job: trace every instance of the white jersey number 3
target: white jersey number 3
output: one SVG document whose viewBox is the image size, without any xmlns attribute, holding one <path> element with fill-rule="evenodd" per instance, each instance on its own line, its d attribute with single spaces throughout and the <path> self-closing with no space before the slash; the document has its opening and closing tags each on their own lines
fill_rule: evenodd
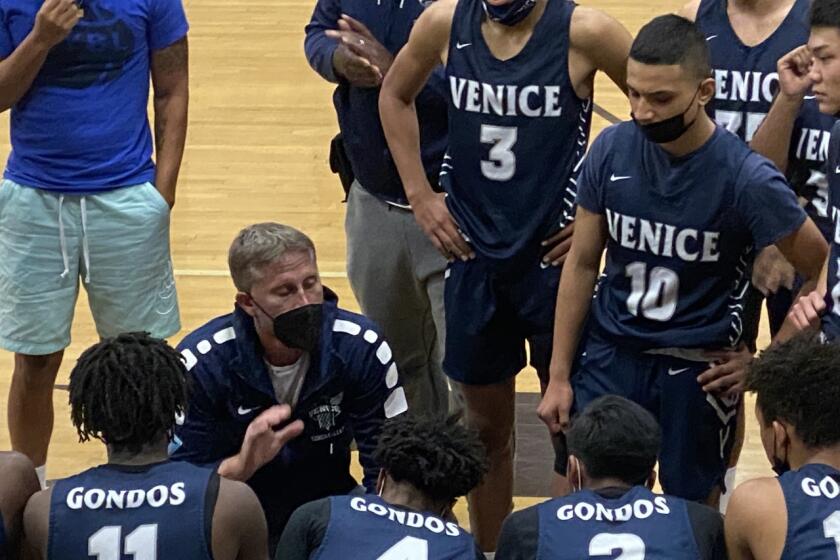
<svg viewBox="0 0 840 560">
<path fill-rule="evenodd" d="M 486 125 L 481 125 L 481 144 L 493 144 L 489 151 L 489 160 L 482 160 L 480 164 L 481 172 L 486 178 L 496 181 L 508 181 L 514 176 L 516 169 L 516 159 L 512 149 L 517 140 L 517 128 Z"/>
</svg>

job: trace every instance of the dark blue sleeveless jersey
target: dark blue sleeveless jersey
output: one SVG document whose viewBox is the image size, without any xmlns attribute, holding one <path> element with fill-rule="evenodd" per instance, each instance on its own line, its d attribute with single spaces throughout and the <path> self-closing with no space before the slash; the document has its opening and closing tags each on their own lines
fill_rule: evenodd
<svg viewBox="0 0 840 560">
<path fill-rule="evenodd" d="M 832 128 L 832 135 L 829 146 L 829 156 L 826 167 L 829 189 L 829 215 L 833 225 L 831 233 L 827 280 L 827 288 L 825 299 L 828 308 L 822 319 L 822 330 L 829 340 L 840 340 L 840 121 Z"/>
<path fill-rule="evenodd" d="M 207 492 L 212 482 L 218 489 L 218 475 L 213 471 L 181 462 L 167 462 L 149 466 L 135 467 L 106 465 L 94 468 L 56 483 L 51 496 L 48 554 L 50 560 L 74 560 L 96 556 L 101 560 L 112 559 L 152 560 L 158 558 L 212 560 L 209 525 L 216 494 Z"/>
<path fill-rule="evenodd" d="M 8 543 L 6 535 L 4 522 L 1 514 L 0 517 L 0 560 L 6 560 L 9 556 L 7 549 Z"/>
<path fill-rule="evenodd" d="M 828 183 L 826 171 L 826 162 L 828 155 L 831 130 L 837 120 L 834 116 L 821 113 L 817 102 L 808 94 L 795 122 L 789 152 L 787 176 L 792 186 L 798 195 L 806 199 L 805 210 L 819 228 L 827 240 L 831 240 L 833 229 L 828 210 Z"/>
<path fill-rule="evenodd" d="M 754 247 L 760 249 L 796 231 L 807 218 L 793 192 L 773 164 L 749 149 L 740 139 L 718 127 L 708 141 L 694 153 L 674 159 L 657 144 L 647 141 L 636 125 L 628 121 L 608 128 L 594 142 L 580 174 L 578 205 L 605 217 L 608 227 L 606 263 L 592 303 L 592 321 L 616 342 L 642 350 L 662 348 L 717 348 L 733 346 L 740 341 L 742 301 L 748 280 L 746 259 Z"/>
<path fill-rule="evenodd" d="M 780 560 L 836 560 L 840 547 L 840 472 L 830 466 L 822 464 L 808 464 L 796 471 L 787 472 L 778 479 L 783 492 L 787 510 L 788 526 L 784 549 Z"/>
<path fill-rule="evenodd" d="M 702 0 L 696 16 L 696 23 L 705 36 L 709 47 L 716 88 L 714 103 L 710 104 L 709 108 L 714 119 L 743 140 L 749 141 L 768 112 L 778 88 L 777 60 L 795 48 L 806 43 L 809 35 L 808 12 L 810 4 L 809 0 L 798 0 L 778 28 L 763 42 L 752 47 L 745 46 L 732 28 L 728 17 L 726 0 Z"/>
<path fill-rule="evenodd" d="M 607 498 L 586 489 L 562 498 L 554 499 L 539 505 L 539 530 L 538 559 L 565 560 L 579 560 L 585 558 L 643 558 L 647 560 L 697 560 L 700 556 L 685 502 L 678 498 L 654 494 L 646 488 L 637 485 L 619 498 Z"/>
<path fill-rule="evenodd" d="M 375 495 L 361 496 L 342 496 L 330 498 L 330 520 L 321 545 L 312 556 L 313 560 L 346 560 L 350 558 L 367 559 L 400 560 L 410 558 L 422 558 L 430 560 L 476 560 L 476 545 L 472 536 L 456 524 L 427 513 L 420 513 L 392 506 Z"/>
<path fill-rule="evenodd" d="M 506 61 L 494 58 L 480 31 L 484 13 L 481 0 L 459 0 L 453 17 L 446 73 L 450 88 L 449 125 L 449 148 L 442 167 L 441 182 L 448 194 L 447 203 L 458 224 L 479 253 L 487 257 L 501 260 L 531 252 L 538 252 L 543 239 L 574 219 L 575 170 L 586 151 L 591 117 L 591 101 L 577 98 L 568 74 L 569 32 L 574 3 L 564 0 L 550 0 L 521 53 Z"/>
</svg>

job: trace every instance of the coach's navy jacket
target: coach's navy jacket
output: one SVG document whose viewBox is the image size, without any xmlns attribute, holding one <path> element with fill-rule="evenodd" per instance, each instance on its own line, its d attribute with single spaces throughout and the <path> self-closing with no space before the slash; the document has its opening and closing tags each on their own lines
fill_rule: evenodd
<svg viewBox="0 0 840 560">
<path fill-rule="evenodd" d="M 364 485 L 372 491 L 378 471 L 372 456 L 383 421 L 406 410 L 407 406 L 390 348 L 373 323 L 364 317 L 338 308 L 336 295 L 326 288 L 320 354 L 312 356 L 293 416 L 304 421 L 305 430 L 248 481 L 258 496 L 266 512 L 272 541 L 277 539 L 293 510 L 303 503 L 330 495 L 348 493 L 358 485 L 349 472 L 351 440 L 355 438 L 364 470 Z M 172 458 L 200 464 L 217 463 L 239 452 L 248 425 L 263 409 L 278 404 L 252 318 L 237 306 L 232 314 L 216 318 L 188 335 L 178 347 L 191 375 L 191 392 L 185 418 L 178 422 L 171 447 Z"/>
<path fill-rule="evenodd" d="M 311 21 L 306 27 L 305 52 L 309 63 L 324 79 L 338 84 L 333 99 L 346 150 L 356 177 L 366 190 L 381 199 L 402 204 L 407 203 L 405 193 L 382 130 L 378 106 L 379 88 L 361 88 L 352 86 L 335 75 L 332 60 L 338 42 L 323 33 L 329 29 L 338 29 L 337 21 L 344 13 L 362 22 L 386 49 L 395 55 L 406 43 L 414 23 L 424 9 L 423 1 L 419 0 L 317 0 Z M 419 127 L 422 159 L 427 176 L 437 178 L 447 145 L 447 126 L 448 90 L 441 65 L 432 74 L 415 101 Z"/>
</svg>

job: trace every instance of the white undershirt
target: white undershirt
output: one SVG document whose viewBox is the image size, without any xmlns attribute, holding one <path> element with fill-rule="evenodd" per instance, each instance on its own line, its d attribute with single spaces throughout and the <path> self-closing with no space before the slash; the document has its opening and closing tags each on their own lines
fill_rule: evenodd
<svg viewBox="0 0 840 560">
<path fill-rule="evenodd" d="M 274 366 L 266 361 L 276 397 L 279 403 L 283 404 L 287 404 L 294 407 L 298 400 L 305 376 L 310 364 L 310 356 L 308 352 L 304 352 L 301 356 L 295 363 L 285 366 Z"/>
</svg>

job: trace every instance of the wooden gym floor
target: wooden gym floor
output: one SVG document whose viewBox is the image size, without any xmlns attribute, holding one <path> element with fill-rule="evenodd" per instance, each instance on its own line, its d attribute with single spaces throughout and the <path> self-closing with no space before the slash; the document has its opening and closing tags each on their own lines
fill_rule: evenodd
<svg viewBox="0 0 840 560">
<path fill-rule="evenodd" d="M 209 319 L 232 308 L 234 291 L 226 270 L 226 248 L 238 230 L 249 223 L 277 220 L 300 228 L 312 237 L 319 251 L 319 265 L 326 284 L 338 292 L 345 307 L 358 310 L 345 275 L 344 207 L 338 179 L 328 171 L 328 145 L 338 127 L 331 101 L 332 87 L 310 69 L 303 54 L 303 32 L 316 0 L 201 0 L 184 0 L 191 26 L 191 101 L 189 134 L 172 221 L 172 248 L 184 330 L 171 343 Z M 56 423 L 48 461 L 48 478 L 61 478 L 105 460 L 104 447 L 97 442 L 79 444 L 69 420 L 66 391 L 55 391 Z M 680 0 L 625 2 L 621 0 L 579 0 L 583 4 L 603 9 L 618 19 L 633 33 L 653 16 L 680 8 Z M 73 342 L 67 350 L 58 381 L 64 384 L 79 353 L 98 339 L 82 291 L 73 328 Z M 751 400 L 747 399 L 747 439 L 738 474 L 738 480 L 771 473 L 761 450 Z M 0 352 L 0 449 L 9 449 L 5 410 L 13 363 L 12 354 Z M 625 98 L 606 78 L 599 76 L 595 96 L 596 103 L 624 119 L 630 110 Z M 533 372 L 523 372 L 518 379 L 519 392 L 538 392 L 538 383 Z M 8 152 L 8 113 L 0 117 L 0 156 L 4 161 Z M 605 119 L 594 117 L 593 138 L 607 124 Z M 533 498 L 516 498 L 517 508 L 540 500 Z M 761 341 L 768 342 L 765 328 Z"/>
</svg>

